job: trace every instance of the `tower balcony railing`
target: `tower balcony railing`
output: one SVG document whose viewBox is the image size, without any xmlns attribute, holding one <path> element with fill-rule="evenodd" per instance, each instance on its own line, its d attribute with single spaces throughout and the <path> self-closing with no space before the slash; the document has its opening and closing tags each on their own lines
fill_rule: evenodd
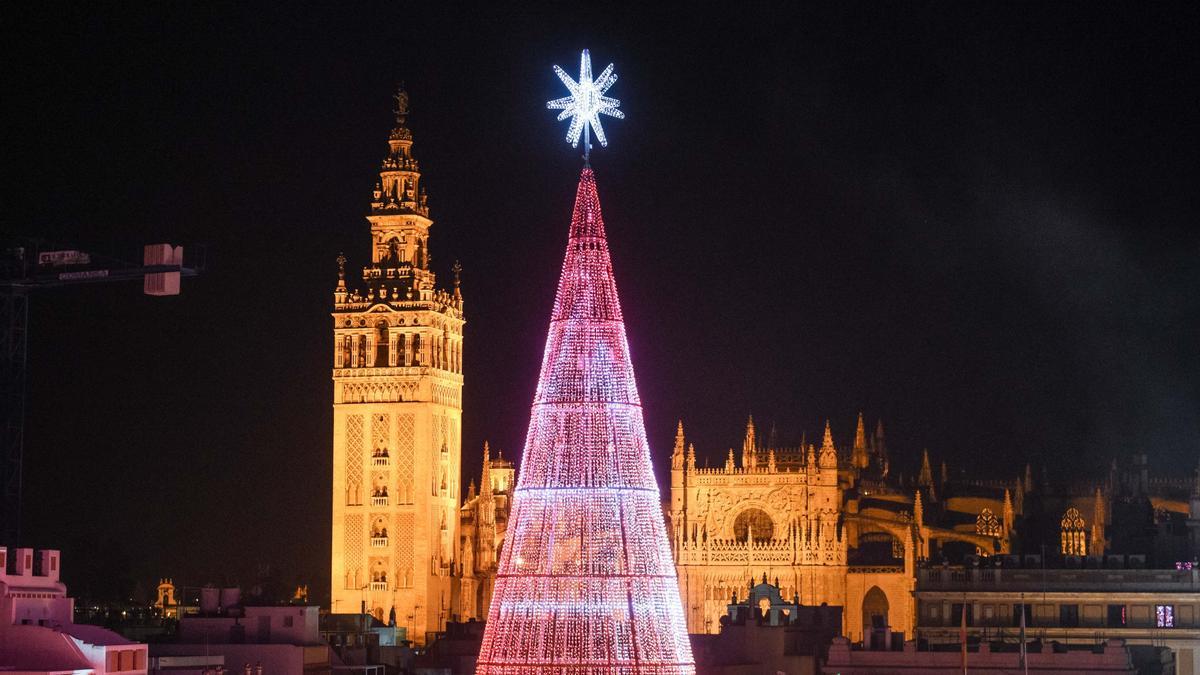
<svg viewBox="0 0 1200 675">
<path fill-rule="evenodd" d="M 372 459 L 372 465 L 375 467 L 388 467 L 390 464 L 390 458 L 386 455 L 381 456 L 374 456 Z"/>
<path fill-rule="evenodd" d="M 375 548 L 386 548 L 388 544 L 388 540 L 387 536 L 371 536 L 371 546 Z"/>
<path fill-rule="evenodd" d="M 374 591 L 387 591 L 387 581 L 372 581 L 369 586 L 370 586 L 369 590 Z"/>
<path fill-rule="evenodd" d="M 371 500 L 372 506 L 388 506 L 388 498 L 385 494 L 384 496 L 372 496 Z"/>
</svg>

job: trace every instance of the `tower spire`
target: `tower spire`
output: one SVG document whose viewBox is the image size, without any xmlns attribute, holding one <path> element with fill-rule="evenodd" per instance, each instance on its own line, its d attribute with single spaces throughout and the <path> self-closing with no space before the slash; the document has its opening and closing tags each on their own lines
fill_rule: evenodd
<svg viewBox="0 0 1200 675">
<path fill-rule="evenodd" d="M 624 673 L 694 673 L 675 570 L 646 438 L 643 418 L 592 170 L 584 167 L 579 182 L 567 249 L 555 300 L 518 481 L 476 670 L 481 675 L 587 672 L 596 675 Z M 569 541 L 581 542 L 577 548 L 563 545 Z"/>
</svg>

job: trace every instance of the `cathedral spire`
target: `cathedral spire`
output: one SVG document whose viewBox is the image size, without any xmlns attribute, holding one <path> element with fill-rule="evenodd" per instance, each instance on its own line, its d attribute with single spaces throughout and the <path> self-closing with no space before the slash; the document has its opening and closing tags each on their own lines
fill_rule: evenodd
<svg viewBox="0 0 1200 675">
<path fill-rule="evenodd" d="M 1002 523 L 1006 536 L 1015 530 L 1014 513 L 1014 509 L 1010 491 L 1006 488 L 1004 491 L 1004 499 L 1002 509 Z"/>
<path fill-rule="evenodd" d="M 742 452 L 742 467 L 749 470 L 755 470 L 757 463 L 756 452 L 757 454 L 756 431 L 752 415 L 750 415 L 747 422 Z"/>
<path fill-rule="evenodd" d="M 685 461 L 685 440 L 682 420 L 679 420 L 676 433 L 673 450 L 671 458 L 672 462 L 672 469 L 677 470 L 682 469 Z"/>
<path fill-rule="evenodd" d="M 866 469 L 869 465 L 869 457 L 867 451 L 867 444 L 863 414 L 860 410 L 858 417 L 852 452 L 852 465 L 859 469 Z"/>
<path fill-rule="evenodd" d="M 481 482 L 480 491 L 481 495 L 491 496 L 492 492 L 491 469 L 490 449 L 488 441 L 485 440 L 483 446 L 483 456 L 481 472 Z"/>
<path fill-rule="evenodd" d="M 920 490 L 919 489 L 915 491 L 913 511 L 914 524 L 919 528 L 923 527 L 924 513 L 924 509 Z"/>
<path fill-rule="evenodd" d="M 824 436 L 819 458 L 819 464 L 821 468 L 836 468 L 837 464 L 837 458 L 836 449 L 833 442 L 830 424 L 828 419 L 825 425 Z"/>
<path fill-rule="evenodd" d="M 686 461 L 686 467 L 688 471 L 694 471 L 696 464 L 694 445 L 689 443 Z"/>
<path fill-rule="evenodd" d="M 923 449 L 922 459 L 922 463 L 917 481 L 917 485 L 921 487 L 927 487 L 933 485 L 933 478 L 928 449 Z"/>
</svg>

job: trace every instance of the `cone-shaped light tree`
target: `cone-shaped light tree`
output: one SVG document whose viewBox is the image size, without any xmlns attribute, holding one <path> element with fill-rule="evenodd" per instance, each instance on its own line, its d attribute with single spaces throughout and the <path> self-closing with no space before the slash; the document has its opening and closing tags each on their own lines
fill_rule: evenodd
<svg viewBox="0 0 1200 675">
<path fill-rule="evenodd" d="M 476 672 L 482 675 L 681 675 L 695 672 L 648 445 L 592 169 L 585 166 L 579 182 L 566 254 L 553 310 L 509 523 Z"/>
</svg>

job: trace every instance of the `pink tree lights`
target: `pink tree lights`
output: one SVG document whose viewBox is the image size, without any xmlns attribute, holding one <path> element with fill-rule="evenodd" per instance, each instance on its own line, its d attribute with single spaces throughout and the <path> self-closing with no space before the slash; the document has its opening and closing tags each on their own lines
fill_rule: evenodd
<svg viewBox="0 0 1200 675">
<path fill-rule="evenodd" d="M 510 518 L 477 667 L 480 675 L 681 675 L 695 672 L 645 431 L 592 169 L 585 166 L 578 186 L 566 255 L 557 291 Z"/>
</svg>

